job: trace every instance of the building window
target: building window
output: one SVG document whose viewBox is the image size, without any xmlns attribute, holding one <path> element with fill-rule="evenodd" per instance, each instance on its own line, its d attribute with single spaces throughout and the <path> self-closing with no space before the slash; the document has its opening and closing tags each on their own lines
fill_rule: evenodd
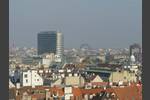
<svg viewBox="0 0 150 100">
<path fill-rule="evenodd" d="M 27 74 L 24 74 L 24 77 L 27 78 Z"/>
<path fill-rule="evenodd" d="M 28 83 L 28 79 L 26 79 L 26 83 Z"/>
</svg>

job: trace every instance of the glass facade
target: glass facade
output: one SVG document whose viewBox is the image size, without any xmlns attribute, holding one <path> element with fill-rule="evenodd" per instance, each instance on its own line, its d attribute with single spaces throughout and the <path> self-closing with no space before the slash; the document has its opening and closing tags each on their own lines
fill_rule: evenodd
<svg viewBox="0 0 150 100">
<path fill-rule="evenodd" d="M 40 32 L 38 35 L 38 55 L 40 55 L 44 53 L 56 53 L 56 47 L 57 43 L 56 45 L 57 39 L 57 32 L 55 31 L 47 31 L 45 32 Z"/>
</svg>

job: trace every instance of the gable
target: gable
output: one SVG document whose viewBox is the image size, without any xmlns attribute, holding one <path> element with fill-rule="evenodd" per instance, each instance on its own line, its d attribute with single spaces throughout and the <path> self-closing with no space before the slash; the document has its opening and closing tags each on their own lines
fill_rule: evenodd
<svg viewBox="0 0 150 100">
<path fill-rule="evenodd" d="M 103 81 L 99 75 L 98 75 L 90 82 L 103 82 Z"/>
</svg>

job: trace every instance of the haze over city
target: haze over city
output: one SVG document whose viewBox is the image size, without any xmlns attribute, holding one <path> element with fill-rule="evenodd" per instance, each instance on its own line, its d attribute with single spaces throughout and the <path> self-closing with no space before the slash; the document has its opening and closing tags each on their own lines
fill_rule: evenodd
<svg viewBox="0 0 150 100">
<path fill-rule="evenodd" d="M 142 76 L 143 63 L 142 52 L 142 0 L 10 0 L 9 9 L 9 67 L 9 100 L 134 100 L 142 100 L 142 89 L 143 85 Z"/>
<path fill-rule="evenodd" d="M 61 31 L 64 35 L 64 44 L 65 48 L 79 48 L 82 43 L 88 43 L 91 47 L 96 48 L 118 48 L 127 47 L 132 44 L 136 42 L 142 44 L 142 0 L 10 0 L 9 18 L 10 16 L 9 24 L 10 46 L 13 42 L 17 46 L 24 47 L 22 46 L 33 47 L 37 47 L 37 34 L 41 31 L 53 31 L 57 30 Z"/>
</svg>

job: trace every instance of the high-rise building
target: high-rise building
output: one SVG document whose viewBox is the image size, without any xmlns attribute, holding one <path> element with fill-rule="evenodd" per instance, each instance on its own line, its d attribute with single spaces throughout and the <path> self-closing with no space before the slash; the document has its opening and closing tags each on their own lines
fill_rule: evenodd
<svg viewBox="0 0 150 100">
<path fill-rule="evenodd" d="M 135 60 L 139 62 L 143 61 L 142 60 L 142 49 L 140 45 L 138 44 L 132 44 L 134 45 L 130 45 L 130 56 L 134 55 L 135 56 Z"/>
<path fill-rule="evenodd" d="M 40 32 L 38 35 L 38 55 L 40 55 L 46 53 L 52 53 L 56 54 L 57 42 L 57 32 L 55 31 L 46 31 L 44 32 Z"/>
<path fill-rule="evenodd" d="M 56 54 L 60 57 L 62 57 L 63 53 L 63 34 L 59 32 L 57 34 L 57 49 Z"/>
</svg>

